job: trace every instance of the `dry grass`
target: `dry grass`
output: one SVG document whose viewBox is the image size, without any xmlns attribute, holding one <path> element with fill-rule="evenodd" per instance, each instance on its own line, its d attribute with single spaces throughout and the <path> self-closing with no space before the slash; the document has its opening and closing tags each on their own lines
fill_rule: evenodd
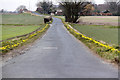
<svg viewBox="0 0 120 80">
<path fill-rule="evenodd" d="M 83 16 L 79 18 L 80 19 L 78 20 L 83 22 L 92 24 L 97 25 L 107 25 L 118 26 L 118 16 L 84 16 L 83 18 Z"/>
</svg>

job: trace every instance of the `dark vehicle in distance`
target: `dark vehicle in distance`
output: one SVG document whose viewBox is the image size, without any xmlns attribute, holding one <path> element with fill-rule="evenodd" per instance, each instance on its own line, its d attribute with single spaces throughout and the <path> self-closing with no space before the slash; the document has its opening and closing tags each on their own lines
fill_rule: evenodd
<svg viewBox="0 0 120 80">
<path fill-rule="evenodd" d="M 52 21 L 52 16 L 48 16 L 44 17 L 44 23 L 46 23 Z"/>
</svg>

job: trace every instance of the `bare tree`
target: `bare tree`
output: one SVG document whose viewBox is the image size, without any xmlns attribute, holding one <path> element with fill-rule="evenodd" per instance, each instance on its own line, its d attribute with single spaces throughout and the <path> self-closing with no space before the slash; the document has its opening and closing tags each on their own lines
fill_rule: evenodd
<svg viewBox="0 0 120 80">
<path fill-rule="evenodd" d="M 75 23 L 78 19 L 80 15 L 78 14 L 82 12 L 83 12 L 83 11 L 88 4 L 91 4 L 91 2 L 86 2 L 86 0 L 62 0 L 60 3 L 60 4 L 63 8 L 64 13 L 65 17 L 65 21 L 67 22 L 71 22 Z"/>
<path fill-rule="evenodd" d="M 51 12 L 53 4 L 51 4 L 53 3 L 48 1 L 44 0 L 43 1 L 42 3 L 41 1 L 36 4 L 36 5 L 38 8 L 42 8 L 43 10 L 44 15 L 45 14 L 49 14 Z"/>
<path fill-rule="evenodd" d="M 105 0 L 105 2 L 108 6 L 108 8 L 113 14 L 117 14 L 118 10 L 118 6 L 120 2 L 120 0 Z"/>
</svg>

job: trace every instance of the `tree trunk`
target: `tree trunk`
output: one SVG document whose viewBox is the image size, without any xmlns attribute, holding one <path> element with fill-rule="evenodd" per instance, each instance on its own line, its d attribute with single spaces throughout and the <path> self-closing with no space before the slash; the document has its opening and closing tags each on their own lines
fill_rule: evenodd
<svg viewBox="0 0 120 80">
<path fill-rule="evenodd" d="M 63 2 L 60 4 L 64 7 L 65 21 L 67 22 L 71 22 L 76 23 L 77 19 L 78 21 L 79 16 L 78 12 L 79 13 L 80 11 L 81 13 L 84 8 L 88 3 L 84 2 Z"/>
</svg>

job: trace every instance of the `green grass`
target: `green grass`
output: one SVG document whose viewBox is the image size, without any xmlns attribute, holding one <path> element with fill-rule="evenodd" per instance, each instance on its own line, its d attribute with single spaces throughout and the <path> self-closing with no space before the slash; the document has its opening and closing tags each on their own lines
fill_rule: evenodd
<svg viewBox="0 0 120 80">
<path fill-rule="evenodd" d="M 103 41 L 107 43 L 112 44 L 118 45 L 118 28 L 111 28 L 108 26 L 99 26 L 85 25 L 73 24 L 75 25 L 71 25 L 75 27 L 74 28 L 78 30 L 80 32 L 86 35 L 87 36 L 97 40 Z"/>
<path fill-rule="evenodd" d="M 0 47 L 1 46 L 11 45 L 12 46 L 13 44 L 20 43 L 20 41 L 28 39 L 26 42 L 22 43 L 18 46 L 16 47 L 12 47 L 7 49 L 2 52 L 0 51 L 2 53 L 6 53 L 13 49 L 18 47 L 18 48 L 24 45 L 26 45 L 30 43 L 32 43 L 37 39 L 43 35 L 48 28 L 47 28 L 43 31 L 39 33 L 37 32 L 35 32 L 31 34 L 26 36 L 22 36 L 21 35 L 29 34 L 30 33 L 38 29 L 40 30 L 41 29 L 44 27 L 45 27 L 46 24 L 44 24 L 44 16 L 38 16 L 32 15 L 29 13 L 25 13 L 21 14 L 4 14 L 3 13 L 2 18 L 0 16 L 0 18 L 2 22 L 1 24 L 0 22 L 0 41 L 3 40 L 3 41 L 2 45 L 0 43 Z M 20 35 L 22 37 L 17 38 L 15 37 Z M 13 39 L 7 40 L 5 39 L 9 39 L 7 38 L 11 38 Z M 13 36 L 14 38 L 12 38 Z"/>
<path fill-rule="evenodd" d="M 76 31 L 74 32 L 74 30 L 71 28 L 71 29 L 69 29 L 67 23 L 64 22 L 64 21 L 62 20 L 66 28 L 67 28 L 68 31 L 78 39 L 83 42 L 87 46 L 92 50 L 97 53 L 96 54 L 98 54 L 100 57 L 104 58 L 104 60 L 109 60 L 112 63 L 118 64 L 120 62 L 119 56 L 118 55 L 119 55 L 119 52 L 118 51 L 114 51 L 110 49 L 103 46 L 100 46 L 100 45 L 95 43 L 94 40 L 88 40 L 88 39 L 86 39 L 85 37 L 83 38 L 82 35 L 76 33 Z M 88 25 L 87 27 L 86 25 L 78 25 L 78 24 L 76 25 L 75 24 L 71 24 L 75 28 L 75 27 L 78 28 L 79 31 L 84 27 L 85 28 L 85 26 L 86 26 L 86 28 L 88 28 L 89 30 L 83 29 L 85 33 L 86 32 L 87 34 L 92 34 L 92 32 L 89 32 L 89 30 L 91 30 L 93 28 L 94 30 L 92 30 L 93 31 L 93 34 L 94 34 L 94 30 L 98 30 L 98 32 L 97 31 L 95 33 L 98 33 L 99 32 L 98 27 L 100 30 L 101 28 L 117 29 L 117 28 L 113 28 L 113 27 L 112 28 L 108 26 L 96 26 L 94 25 L 94 26 L 90 26 Z M 112 46 L 113 48 L 115 48 L 115 49 L 120 49 L 119 46 L 116 45 Z M 82 28 L 81 29 L 77 27 L 81 27 L 82 26 Z M 104 37 L 107 37 L 102 34 Z M 101 32 L 103 32 L 102 29 Z M 97 28 L 97 29 L 94 29 Z M 113 35 L 110 35 L 113 36 Z M 89 28 L 88 27 L 89 27 Z M 85 30 L 86 30 L 86 31 Z M 95 36 L 95 35 L 94 35 Z M 113 37 L 114 38 L 114 37 Z"/>
<path fill-rule="evenodd" d="M 22 14 L 2 14 L 2 28 L 0 28 L 0 31 L 2 31 L 2 37 L 0 37 L 0 40 L 5 40 L 9 38 L 21 35 L 27 34 L 39 28 L 40 26 L 42 29 L 44 21 L 44 16 L 33 16 L 30 14 L 24 13 Z M 37 25 L 40 24 L 42 25 Z"/>
<path fill-rule="evenodd" d="M 98 25 L 94 26 L 96 25 L 92 26 L 94 25 L 86 25 L 74 24 L 74 28 L 76 29 L 87 36 L 90 37 L 94 38 L 94 39 L 103 41 L 107 43 L 112 44 L 118 45 L 118 39 L 119 41 L 118 37 L 119 39 L 118 34 L 119 34 L 118 32 L 118 28 L 120 31 L 120 29 L 115 26 L 118 24 L 118 16 L 86 16 L 82 17 L 84 16 L 80 17 L 80 19 L 84 22 L 89 22 L 93 23 L 91 22 L 98 24 L 96 23 L 101 23 L 106 24 L 106 26 Z M 56 16 L 54 17 L 61 18 L 63 20 L 65 20 L 64 16 Z M 109 24 L 112 26 L 107 26 L 107 24 Z M 119 43 L 120 45 L 120 40 Z"/>
<path fill-rule="evenodd" d="M 27 26 L 29 25 L 25 26 L 20 26 L 8 25 L 10 26 L 6 25 L 3 25 L 2 28 L 2 39 L 0 37 L 0 40 L 4 40 L 9 38 L 17 36 L 26 34 L 31 32 L 39 28 L 40 27 L 42 28 L 46 25 L 31 25 Z M 1 31 L 1 30 L 0 29 L 0 31 Z"/>
<path fill-rule="evenodd" d="M 26 13 L 22 14 L 3 14 L 2 17 L 2 24 L 43 24 L 43 18 L 45 17 L 41 16 L 33 16 L 29 14 L 24 14 Z"/>
</svg>

